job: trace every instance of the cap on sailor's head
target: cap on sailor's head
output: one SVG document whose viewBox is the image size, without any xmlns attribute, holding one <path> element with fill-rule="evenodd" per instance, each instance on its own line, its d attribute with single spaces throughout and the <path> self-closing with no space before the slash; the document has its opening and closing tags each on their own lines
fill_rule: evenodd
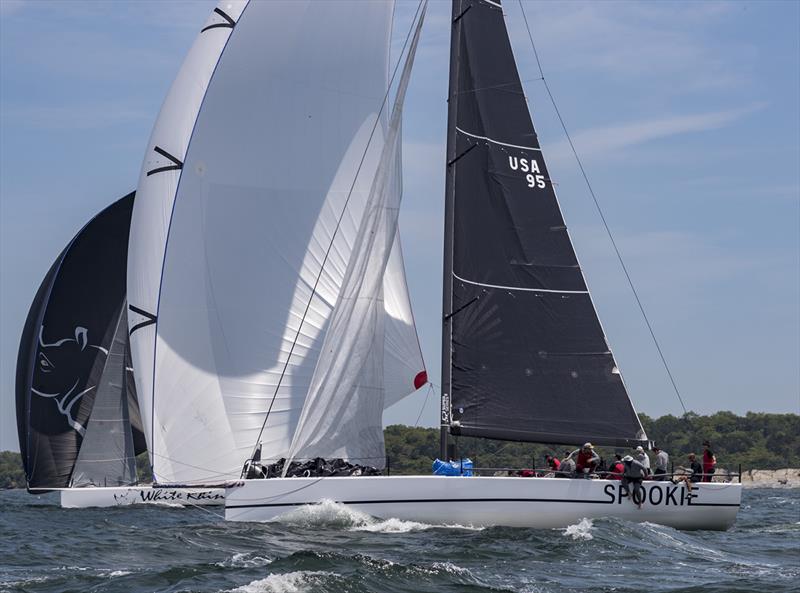
<svg viewBox="0 0 800 593">
<path fill-rule="evenodd" d="M 637 446 L 636 448 L 636 452 L 640 452 L 643 453 L 644 451 L 643 447 L 641 446 Z"/>
<path fill-rule="evenodd" d="M 590 442 L 586 442 L 583 446 L 584 450 L 586 448 L 592 449 L 594 448 L 592 444 Z"/>
<path fill-rule="evenodd" d="M 626 455 L 623 459 L 623 461 L 631 461 L 633 460 L 632 456 L 628 455 Z"/>
</svg>

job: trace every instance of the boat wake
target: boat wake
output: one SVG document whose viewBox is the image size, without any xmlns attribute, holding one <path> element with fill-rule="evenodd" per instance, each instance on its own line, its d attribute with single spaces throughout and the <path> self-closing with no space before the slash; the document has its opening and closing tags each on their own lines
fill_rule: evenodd
<svg viewBox="0 0 800 593">
<path fill-rule="evenodd" d="M 396 534 L 423 531 L 431 529 L 458 529 L 474 531 L 479 531 L 484 528 L 465 525 L 440 525 L 411 521 L 402 520 L 397 518 L 380 519 L 331 500 L 325 500 L 319 503 L 311 505 L 306 505 L 280 516 L 277 521 L 284 524 L 305 527 L 321 527 L 336 528 L 355 531 Z"/>
</svg>

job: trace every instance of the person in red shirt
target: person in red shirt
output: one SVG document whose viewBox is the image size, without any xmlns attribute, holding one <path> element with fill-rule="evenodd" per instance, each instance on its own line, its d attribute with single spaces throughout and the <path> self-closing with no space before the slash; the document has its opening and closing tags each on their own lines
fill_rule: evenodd
<svg viewBox="0 0 800 593">
<path fill-rule="evenodd" d="M 615 454 L 614 459 L 609 469 L 609 474 L 607 475 L 607 479 L 614 480 L 621 480 L 624 472 L 624 464 L 622 460 L 622 456 L 619 454 Z"/>
<path fill-rule="evenodd" d="M 575 458 L 576 472 L 579 477 L 589 477 L 589 474 L 595 471 L 600 462 L 600 457 L 594 450 L 594 446 L 588 442 L 583 445 L 581 449 L 576 450 L 569 454 L 569 458 Z"/>
<path fill-rule="evenodd" d="M 548 466 L 552 471 L 557 472 L 560 470 L 561 463 L 559 459 L 554 456 L 547 454 L 545 456 L 545 460 Z"/>
<path fill-rule="evenodd" d="M 703 472 L 703 482 L 711 482 L 712 475 L 715 471 L 715 467 L 717 462 L 714 454 L 710 447 L 710 442 L 707 440 L 703 442 L 703 458 L 702 462 Z"/>
</svg>

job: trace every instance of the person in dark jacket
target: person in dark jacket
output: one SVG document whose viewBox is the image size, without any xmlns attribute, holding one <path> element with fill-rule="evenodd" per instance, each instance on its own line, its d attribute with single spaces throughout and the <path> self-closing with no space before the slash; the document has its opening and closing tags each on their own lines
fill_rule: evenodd
<svg viewBox="0 0 800 593">
<path fill-rule="evenodd" d="M 641 508 L 644 498 L 644 492 L 642 488 L 643 479 L 648 475 L 648 470 L 642 463 L 631 456 L 627 454 L 623 459 L 624 470 L 622 478 L 622 486 L 629 495 L 638 508 Z M 633 486 L 632 493 L 629 485 Z"/>
<path fill-rule="evenodd" d="M 693 483 L 697 483 L 703 481 L 704 467 L 698 462 L 694 453 L 689 453 L 688 458 L 690 464 L 689 468 L 683 468 L 690 470 L 691 474 L 689 480 Z"/>
</svg>

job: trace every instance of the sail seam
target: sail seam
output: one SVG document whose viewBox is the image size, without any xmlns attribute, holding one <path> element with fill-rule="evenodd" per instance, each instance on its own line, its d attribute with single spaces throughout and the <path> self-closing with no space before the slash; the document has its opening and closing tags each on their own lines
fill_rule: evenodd
<svg viewBox="0 0 800 593">
<path fill-rule="evenodd" d="M 475 285 L 492 288 L 511 290 L 534 292 L 554 293 L 563 294 L 589 294 L 589 291 L 561 290 L 523 287 L 519 287 L 482 283 L 466 279 L 461 277 L 454 272 L 453 273 L 454 277 L 464 282 Z"/>
<path fill-rule="evenodd" d="M 527 150 L 532 150 L 541 152 L 541 148 L 518 145 L 503 142 L 495 140 L 491 138 L 474 134 L 467 132 L 456 126 L 456 130 L 461 133 L 474 138 L 487 141 L 498 145 Z"/>
</svg>

